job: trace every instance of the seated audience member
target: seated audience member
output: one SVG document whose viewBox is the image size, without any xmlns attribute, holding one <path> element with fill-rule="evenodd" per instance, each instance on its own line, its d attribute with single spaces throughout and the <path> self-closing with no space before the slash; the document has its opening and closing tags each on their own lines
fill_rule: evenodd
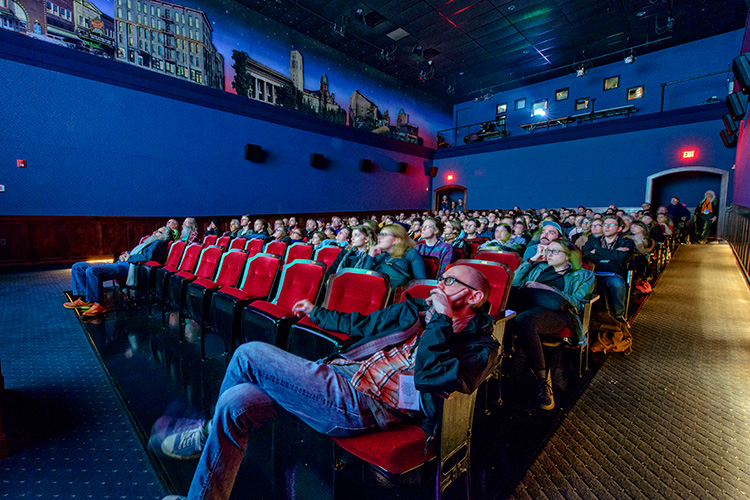
<svg viewBox="0 0 750 500">
<path fill-rule="evenodd" d="M 211 220 L 204 234 L 204 237 L 210 235 L 215 236 L 219 236 L 220 234 L 220 222 L 218 219 L 215 219 Z"/>
<path fill-rule="evenodd" d="M 348 227 L 341 227 L 335 236 L 335 240 L 337 245 L 342 248 L 346 248 L 350 245 L 351 229 Z"/>
<path fill-rule="evenodd" d="M 253 224 L 253 228 L 252 233 L 243 237 L 247 239 L 265 239 L 269 236 L 268 225 L 264 219 L 256 219 Z"/>
<path fill-rule="evenodd" d="M 664 242 L 666 238 L 663 230 L 660 225 L 655 222 L 652 217 L 650 213 L 646 212 L 642 217 L 640 221 L 645 224 L 648 230 L 648 234 L 655 242 L 660 243 Z"/>
<path fill-rule="evenodd" d="M 498 248 L 502 250 L 515 252 L 521 254 L 525 248 L 526 242 L 522 237 L 512 235 L 510 228 L 507 223 L 500 223 L 495 227 L 494 238 L 493 240 L 483 243 L 479 248 Z"/>
<path fill-rule="evenodd" d="M 331 219 L 331 228 L 334 232 L 336 234 L 344 227 L 342 221 L 341 217 L 337 216 L 333 216 Z"/>
<path fill-rule="evenodd" d="M 464 228 L 465 234 L 464 239 L 467 241 L 471 241 L 480 238 L 478 232 L 479 224 L 477 220 L 473 218 L 469 218 L 465 220 Z"/>
<path fill-rule="evenodd" d="M 623 236 L 630 236 L 630 227 L 633 221 L 632 217 L 628 215 L 623 215 L 620 217 L 621 223 L 621 227 L 620 234 Z"/>
<path fill-rule="evenodd" d="M 297 243 L 301 242 L 304 243 L 304 237 L 301 229 L 296 227 L 291 229 L 290 228 L 289 234 L 288 232 L 290 239 L 290 243 Z"/>
<path fill-rule="evenodd" d="M 523 260 L 527 260 L 537 254 L 540 246 L 542 250 L 545 248 L 553 241 L 563 238 L 563 231 L 559 224 L 552 220 L 544 220 L 541 225 L 541 231 L 538 243 L 532 243 L 527 246 L 523 256 Z"/>
<path fill-rule="evenodd" d="M 272 234 L 264 239 L 265 242 L 268 243 L 276 241 L 277 242 L 281 242 L 291 244 L 292 241 L 284 227 L 279 227 L 274 230 Z"/>
<path fill-rule="evenodd" d="M 408 235 L 412 240 L 417 241 L 421 239 L 422 223 L 422 219 L 418 218 L 413 218 L 408 233 Z"/>
<path fill-rule="evenodd" d="M 155 231 L 149 237 L 130 251 L 120 255 L 117 262 L 113 263 L 89 264 L 85 262 L 75 263 L 72 268 L 72 292 L 74 300 L 65 303 L 64 307 L 71 309 L 81 309 L 83 317 L 91 317 L 108 312 L 106 307 L 102 305 L 103 291 L 103 282 L 110 280 L 118 280 L 127 279 L 127 286 L 137 286 L 136 280 L 137 276 L 136 267 L 138 263 L 154 260 L 163 262 L 166 256 L 169 229 L 165 226 Z"/>
<path fill-rule="evenodd" d="M 602 216 L 593 219 L 591 225 L 591 235 L 594 237 L 599 237 L 603 235 L 603 225 Z"/>
<path fill-rule="evenodd" d="M 511 332 L 515 335 L 538 382 L 536 402 L 541 410 L 551 410 L 555 407 L 550 372 L 546 365 L 539 335 L 553 333 L 567 327 L 578 334 L 578 344 L 586 342 L 578 318 L 578 313 L 582 308 L 582 299 L 589 297 L 593 291 L 595 280 L 594 273 L 582 268 L 580 250 L 567 240 L 559 239 L 549 243 L 546 248 L 538 248 L 534 256 L 525 262 L 515 271 L 512 286 L 533 290 L 513 290 L 509 296 L 512 301 L 509 307 L 517 311 L 517 316 L 511 320 L 508 326 Z"/>
<path fill-rule="evenodd" d="M 350 216 L 348 220 L 349 226 L 353 228 L 354 227 L 358 225 L 359 225 L 359 221 L 357 217 L 355 216 Z"/>
<path fill-rule="evenodd" d="M 298 225 L 296 217 L 292 216 L 288 218 L 288 225 L 287 227 L 288 231 L 290 230 L 298 227 Z"/>
<path fill-rule="evenodd" d="M 307 243 L 312 246 L 316 250 L 322 247 L 324 242 L 327 238 L 324 232 L 319 230 L 315 230 L 308 239 Z"/>
<path fill-rule="evenodd" d="M 588 240 L 592 233 L 591 230 L 591 226 L 593 221 L 594 220 L 586 216 L 581 223 L 581 227 L 582 231 L 574 236 L 572 240 L 576 246 L 581 250 L 585 244 Z M 601 231 L 601 222 L 599 222 L 599 228 Z"/>
<path fill-rule="evenodd" d="M 586 217 L 582 215 L 576 215 L 574 221 L 574 226 L 568 234 L 568 239 L 574 242 L 577 236 L 583 232 L 582 224 Z"/>
<path fill-rule="evenodd" d="M 316 431 L 335 436 L 353 436 L 389 428 L 402 421 L 417 423 L 431 439 L 438 433 L 441 396 L 454 392 L 471 393 L 483 382 L 497 361 L 500 347 L 492 336 L 492 318 L 479 310 L 489 294 L 489 283 L 481 273 L 467 266 L 458 266 L 449 270 L 427 300 L 410 299 L 364 316 L 358 313 L 346 314 L 317 307 L 305 299 L 292 308 L 300 316 L 305 315 L 322 328 L 346 333 L 356 341 L 340 353 L 325 360 L 309 361 L 266 343 L 250 342 L 237 348 L 225 374 L 212 421 L 172 421 L 169 427 L 182 430 L 163 439 L 160 448 L 166 455 L 181 459 L 200 457 L 188 496 L 216 500 L 229 498 L 245 452 L 250 432 L 274 420 L 281 413 L 296 415 Z M 399 381 L 412 380 L 420 400 L 409 404 L 399 397 Z M 170 494 L 165 500 L 182 498 Z"/>
<path fill-rule="evenodd" d="M 283 222 L 283 219 L 276 219 L 275 221 L 274 219 L 273 229 L 274 231 L 279 228 L 285 228 L 285 226 Z"/>
<path fill-rule="evenodd" d="M 169 219 L 166 224 L 166 226 L 169 230 L 168 237 L 167 241 L 175 241 L 179 240 L 180 236 L 179 227 L 179 222 L 175 219 Z"/>
<path fill-rule="evenodd" d="M 449 210 L 450 206 L 447 195 L 443 195 L 440 207 L 440 210 L 443 211 Z"/>
<path fill-rule="evenodd" d="M 627 287 L 625 279 L 628 263 L 632 257 L 635 249 L 634 242 L 620 234 L 621 226 L 620 219 L 613 215 L 605 215 L 603 219 L 603 236 L 590 238 L 584 247 L 584 257 L 594 264 L 599 283 L 605 288 L 615 318 L 622 321 L 626 320 L 626 312 Z"/>
<path fill-rule="evenodd" d="M 635 244 L 635 249 L 633 258 L 636 266 L 636 275 L 642 278 L 646 277 L 648 268 L 648 255 L 655 249 L 655 243 L 649 235 L 648 227 L 642 221 L 636 221 L 631 226 L 631 233 L 629 237 Z"/>
<path fill-rule="evenodd" d="M 240 223 L 240 229 L 237 234 L 237 238 L 238 237 L 248 238 L 253 233 L 252 228 L 250 225 L 251 219 L 249 215 L 245 214 L 245 215 L 241 216 Z"/>
<path fill-rule="evenodd" d="M 515 220 L 512 226 L 513 230 L 512 232 L 513 236 L 522 238 L 524 241 L 524 248 L 531 239 L 531 235 L 528 229 L 524 217 L 520 217 Z"/>
<path fill-rule="evenodd" d="M 195 242 L 198 236 L 198 227 L 195 218 L 189 217 L 184 220 L 182 228 L 180 240 L 188 243 L 189 244 Z"/>
<path fill-rule="evenodd" d="M 228 236 L 232 238 L 237 238 L 241 229 L 240 222 L 238 219 L 231 219 L 229 227 L 229 231 L 224 232 L 223 236 Z"/>
<path fill-rule="evenodd" d="M 453 256 L 453 247 L 449 243 L 439 240 L 439 235 L 442 234 L 443 226 L 440 221 L 432 217 L 428 217 L 424 221 L 421 228 L 422 234 L 422 240 L 417 246 L 418 252 L 423 256 L 437 257 L 439 262 L 438 276 L 442 276 L 445 271 L 448 264 L 452 262 Z"/>
<path fill-rule="evenodd" d="M 309 242 L 312 237 L 313 233 L 318 230 L 317 222 L 313 218 L 307 219 L 303 233 L 308 241 Z"/>
<path fill-rule="evenodd" d="M 453 263 L 457 260 L 465 258 L 469 254 L 469 250 L 463 238 L 464 233 L 459 222 L 454 219 L 449 219 L 445 226 L 442 236 L 443 241 L 450 244 L 453 248 Z"/>
<path fill-rule="evenodd" d="M 487 217 L 483 216 L 479 216 L 477 220 L 479 224 L 477 231 L 478 236 L 488 240 L 492 238 L 494 234 L 494 229 L 489 229 L 488 225 L 489 221 Z"/>
<path fill-rule="evenodd" d="M 674 226 L 674 231 L 677 239 L 681 244 L 688 241 L 687 221 L 691 218 L 691 214 L 689 210 L 685 205 L 680 203 L 680 199 L 677 197 L 672 197 L 670 204 L 667 208 L 667 213 L 672 219 Z"/>
<path fill-rule="evenodd" d="M 390 284 L 392 288 L 404 285 L 412 279 L 426 279 L 426 273 L 422 257 L 416 249 L 414 241 L 409 238 L 404 228 L 399 224 L 385 225 L 378 235 L 378 244 L 369 251 L 366 259 L 365 268 L 370 269 L 387 274 L 390 278 Z"/>
<path fill-rule="evenodd" d="M 326 272 L 325 281 L 332 275 L 337 273 L 343 269 L 347 268 L 364 269 L 367 261 L 368 252 L 377 245 L 377 236 L 371 225 L 365 224 L 352 227 L 351 244 L 347 248 L 338 255 Z"/>
<path fill-rule="evenodd" d="M 669 217 L 669 216 L 664 213 L 659 213 L 657 216 L 657 222 L 661 227 L 664 234 L 667 237 L 671 236 L 674 230 L 672 222 Z"/>
</svg>

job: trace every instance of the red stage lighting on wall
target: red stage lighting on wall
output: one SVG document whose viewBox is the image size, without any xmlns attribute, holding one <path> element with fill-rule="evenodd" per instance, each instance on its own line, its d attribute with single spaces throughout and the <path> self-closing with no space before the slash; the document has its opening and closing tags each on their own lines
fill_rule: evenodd
<svg viewBox="0 0 750 500">
<path fill-rule="evenodd" d="M 450 181 L 454 180 L 454 176 L 453 174 L 449 174 L 446 176 L 446 180 L 449 181 Z"/>
<path fill-rule="evenodd" d="M 691 159 L 696 157 L 697 151 L 695 150 L 685 150 L 681 152 L 681 158 L 684 159 Z"/>
</svg>

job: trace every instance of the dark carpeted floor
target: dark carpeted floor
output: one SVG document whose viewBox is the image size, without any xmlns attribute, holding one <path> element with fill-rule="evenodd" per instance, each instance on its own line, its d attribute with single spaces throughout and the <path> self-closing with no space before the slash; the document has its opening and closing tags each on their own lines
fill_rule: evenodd
<svg viewBox="0 0 750 500">
<path fill-rule="evenodd" d="M 729 246 L 725 244 L 680 247 L 632 326 L 633 352 L 630 356 L 614 355 L 609 358 L 517 487 L 513 499 L 712 499 L 723 500 L 747 498 L 750 477 L 750 294 Z"/>
</svg>

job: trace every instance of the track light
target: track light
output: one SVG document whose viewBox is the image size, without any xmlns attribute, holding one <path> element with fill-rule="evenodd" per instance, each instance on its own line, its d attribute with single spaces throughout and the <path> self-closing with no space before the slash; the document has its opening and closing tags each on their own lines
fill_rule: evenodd
<svg viewBox="0 0 750 500">
<path fill-rule="evenodd" d="M 624 63 L 627 64 L 632 64 L 635 62 L 636 58 L 636 57 L 633 51 L 631 50 L 629 54 L 624 57 Z"/>
<path fill-rule="evenodd" d="M 582 65 L 576 69 L 576 75 L 577 77 L 581 77 L 585 75 L 586 71 L 586 70 L 585 66 Z"/>
</svg>

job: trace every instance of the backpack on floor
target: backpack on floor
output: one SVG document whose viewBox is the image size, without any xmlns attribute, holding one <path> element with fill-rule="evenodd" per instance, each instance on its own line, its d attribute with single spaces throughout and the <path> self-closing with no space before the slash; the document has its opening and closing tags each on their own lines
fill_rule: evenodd
<svg viewBox="0 0 750 500">
<path fill-rule="evenodd" d="M 624 352 L 626 355 L 632 353 L 632 336 L 627 324 L 619 321 L 606 312 L 600 311 L 592 311 L 592 316 L 590 322 L 590 332 L 593 340 L 590 346 L 590 351 L 595 352 L 605 351 L 605 353 L 620 352 Z"/>
</svg>

